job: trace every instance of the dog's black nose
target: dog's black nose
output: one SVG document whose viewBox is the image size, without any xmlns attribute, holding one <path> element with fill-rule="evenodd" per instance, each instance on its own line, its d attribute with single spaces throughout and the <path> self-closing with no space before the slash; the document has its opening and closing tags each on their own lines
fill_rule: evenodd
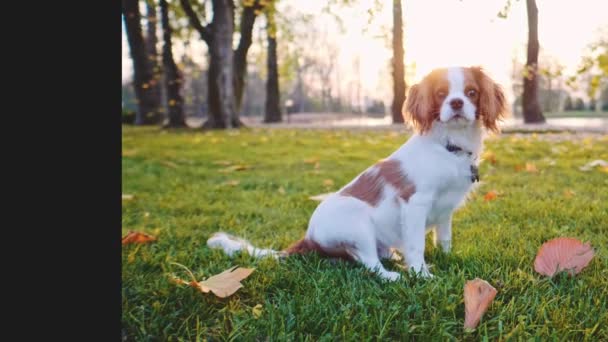
<svg viewBox="0 0 608 342">
<path fill-rule="evenodd" d="M 450 101 L 450 105 L 452 109 L 457 110 L 462 108 L 463 106 L 463 100 L 459 98 L 455 98 Z"/>
</svg>

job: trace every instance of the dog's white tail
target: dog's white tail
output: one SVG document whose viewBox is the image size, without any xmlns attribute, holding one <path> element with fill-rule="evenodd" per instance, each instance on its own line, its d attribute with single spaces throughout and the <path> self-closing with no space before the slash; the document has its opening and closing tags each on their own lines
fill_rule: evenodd
<svg viewBox="0 0 608 342">
<path fill-rule="evenodd" d="M 251 255 L 258 258 L 269 256 L 277 258 L 286 256 L 284 252 L 277 251 L 269 249 L 262 249 L 254 247 L 251 243 L 243 239 L 221 232 L 216 232 L 207 241 L 208 247 L 222 249 L 227 255 L 232 256 L 235 252 L 242 251 L 246 251 Z"/>
</svg>

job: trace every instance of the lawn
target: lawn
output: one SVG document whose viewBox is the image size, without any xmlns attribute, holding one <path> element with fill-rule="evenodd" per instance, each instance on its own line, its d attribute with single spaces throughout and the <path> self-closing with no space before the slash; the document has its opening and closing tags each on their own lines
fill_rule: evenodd
<svg viewBox="0 0 608 342">
<path fill-rule="evenodd" d="M 122 193 L 134 195 L 134 199 L 122 201 L 122 235 L 133 229 L 158 236 L 158 242 L 144 245 L 129 245 L 122 247 L 122 334 L 126 340 L 148 341 L 243 340 L 529 340 L 608 340 L 608 173 L 599 168 L 585 173 L 578 168 L 593 159 L 608 159 L 608 136 L 504 135 L 487 139 L 486 149 L 495 155 L 496 163 L 482 162 L 480 169 L 482 183 L 466 205 L 454 215 L 453 251 L 448 256 L 431 247 L 430 235 L 427 239 L 426 259 L 436 277 L 427 281 L 407 276 L 394 283 L 385 283 L 359 265 L 343 262 L 332 263 L 315 255 L 293 257 L 281 262 L 267 259 L 256 260 L 243 253 L 232 259 L 205 246 L 211 233 L 222 230 L 248 239 L 256 246 L 282 249 L 303 236 L 308 220 L 317 204 L 309 196 L 338 189 L 370 164 L 388 155 L 407 139 L 406 132 L 382 131 L 255 129 L 225 132 L 173 131 L 122 126 Z M 587 269 L 574 278 L 563 274 L 549 280 L 533 272 L 533 261 L 540 244 L 557 236 L 569 236 L 590 242 L 596 249 L 596 255 Z M 233 296 L 223 299 L 171 282 L 170 275 L 187 278 L 185 271 L 171 263 L 186 265 L 200 280 L 237 265 L 256 269 Z M 476 331 L 464 331 L 463 285 L 475 276 L 489 281 L 499 292 Z M 499 194 L 495 200 L 485 201 L 483 195 L 493 189 Z M 525 163 L 533 163 L 538 172 L 526 172 Z M 398 270 L 397 266 L 386 261 L 387 269 Z M 253 308 L 260 304 L 261 314 Z"/>
</svg>

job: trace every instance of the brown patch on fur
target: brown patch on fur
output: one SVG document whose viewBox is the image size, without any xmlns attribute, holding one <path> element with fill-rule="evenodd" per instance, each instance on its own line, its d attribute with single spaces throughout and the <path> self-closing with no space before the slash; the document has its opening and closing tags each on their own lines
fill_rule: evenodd
<svg viewBox="0 0 608 342">
<path fill-rule="evenodd" d="M 328 248 L 323 248 L 321 245 L 314 241 L 306 239 L 301 239 L 293 244 L 289 247 L 282 252 L 284 252 L 289 255 L 298 254 L 302 255 L 308 253 L 315 252 L 323 257 L 338 258 L 350 261 L 353 261 L 353 258 L 346 252 L 346 248 L 342 246 L 330 249 Z"/>
<path fill-rule="evenodd" d="M 341 195 L 354 197 L 368 203 L 373 206 L 377 205 L 380 199 L 382 193 L 381 178 L 378 173 L 374 174 L 370 169 L 359 176 L 352 184 L 345 188 L 340 193 Z"/>
<path fill-rule="evenodd" d="M 381 198 L 384 184 L 389 184 L 397 190 L 398 196 L 407 201 L 415 192 L 415 186 L 412 182 L 408 180 L 401 167 L 400 161 L 392 159 L 386 159 L 379 162 L 373 167 L 369 169 L 362 174 L 350 185 L 342 190 L 340 194 L 344 196 L 349 196 L 357 198 L 373 206 L 377 206 Z"/>
<path fill-rule="evenodd" d="M 442 102 L 449 91 L 449 83 L 447 79 L 447 69 L 442 68 L 434 70 L 430 73 L 419 83 L 411 87 L 404 103 L 402 111 L 405 121 L 410 123 L 418 133 L 427 132 L 431 127 L 433 123 L 439 116 L 439 110 Z M 439 94 L 443 91 L 443 95 Z"/>
<path fill-rule="evenodd" d="M 406 176 L 401 168 L 400 161 L 391 159 L 387 159 L 382 161 L 376 165 L 379 169 L 378 173 L 385 181 L 393 186 L 398 192 L 400 197 L 406 201 L 415 193 L 415 186 Z"/>
<path fill-rule="evenodd" d="M 479 98 L 476 104 L 477 106 L 477 114 L 480 118 L 487 129 L 494 132 L 499 132 L 498 121 L 508 115 L 509 111 L 506 99 L 503 91 L 500 85 L 496 83 L 485 73 L 481 67 L 472 67 L 467 69 L 473 76 L 479 87 Z"/>
</svg>

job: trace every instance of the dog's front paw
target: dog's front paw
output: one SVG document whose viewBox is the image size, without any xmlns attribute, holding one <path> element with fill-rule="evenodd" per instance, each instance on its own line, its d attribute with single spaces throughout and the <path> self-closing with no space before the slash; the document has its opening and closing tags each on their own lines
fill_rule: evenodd
<svg viewBox="0 0 608 342">
<path fill-rule="evenodd" d="M 411 273 L 418 277 L 426 279 L 430 279 L 434 278 L 434 275 L 430 273 L 426 264 L 425 264 L 414 267 L 410 267 L 410 273 Z"/>
<path fill-rule="evenodd" d="M 401 278 L 401 274 L 397 272 L 387 271 L 385 271 L 379 274 L 384 280 L 391 281 L 396 281 L 400 279 Z"/>
</svg>

